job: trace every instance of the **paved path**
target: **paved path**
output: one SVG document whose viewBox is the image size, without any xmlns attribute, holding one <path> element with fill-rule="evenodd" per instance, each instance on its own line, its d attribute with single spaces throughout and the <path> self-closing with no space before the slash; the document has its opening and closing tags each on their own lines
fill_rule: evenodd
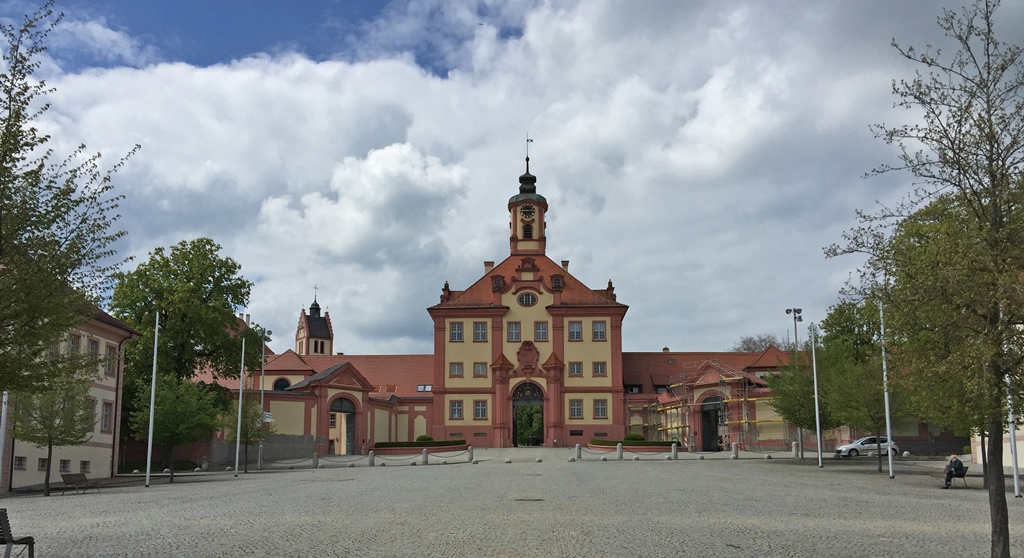
<svg viewBox="0 0 1024 558">
<path fill-rule="evenodd" d="M 572 449 L 476 450 L 478 462 L 410 467 L 407 461 L 390 461 L 386 467 L 326 468 L 241 474 L 213 473 L 182 478 L 173 485 L 104 487 L 99 494 L 7 497 L 0 504 L 9 509 L 15 535 L 35 536 L 38 556 L 206 557 L 403 556 L 563 556 L 792 556 L 988 556 L 989 523 L 986 493 L 978 477 L 968 478 L 971 489 L 941 490 L 935 477 L 942 463 L 898 462 L 895 480 L 878 473 L 871 459 L 827 460 L 821 470 L 813 459 L 724 459 L 721 453 L 700 461 L 691 453 L 680 460 L 600 461 L 600 456 L 586 455 L 583 462 L 568 462 Z M 1012 553 L 1024 557 L 1024 500 L 1009 496 Z"/>
</svg>

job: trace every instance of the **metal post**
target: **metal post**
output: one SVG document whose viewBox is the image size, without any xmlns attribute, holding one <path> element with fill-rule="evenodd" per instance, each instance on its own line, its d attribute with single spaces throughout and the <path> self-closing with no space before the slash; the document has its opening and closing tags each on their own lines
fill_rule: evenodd
<svg viewBox="0 0 1024 558">
<path fill-rule="evenodd" d="M 159 326 L 160 311 L 157 311 L 154 333 L 154 343 L 153 360 L 149 414 L 147 459 L 146 468 L 145 486 L 147 489 L 150 485 L 154 423 L 155 396 L 157 365 Z"/>
<path fill-rule="evenodd" d="M 6 440 L 7 418 L 9 395 L 8 391 L 4 391 L 2 395 L 2 409 L 0 409 L 0 478 L 3 478 L 2 474 L 4 459 L 2 459 L 4 449 L 5 449 Z"/>
<path fill-rule="evenodd" d="M 884 405 L 886 424 L 887 450 L 889 473 L 890 480 L 894 478 L 892 447 L 891 418 L 888 385 L 885 334 L 883 305 L 879 302 L 880 322 L 880 337 L 882 352 L 883 387 L 884 397 Z"/>
<path fill-rule="evenodd" d="M 811 340 L 812 358 L 812 367 L 814 391 L 815 413 L 817 451 L 818 464 L 819 468 L 823 468 L 822 453 L 822 440 L 820 422 L 819 396 L 817 375 L 816 362 L 816 330 L 814 322 L 810 323 L 809 331 Z"/>
<path fill-rule="evenodd" d="M 1016 433 L 1017 427 L 1015 414 L 1013 410 L 1013 394 L 1008 392 L 1009 424 L 1010 445 L 1012 465 L 1011 463 L 1014 485 L 1014 498 L 1022 498 L 1020 487 L 1017 452 L 1016 439 Z M 1007 375 L 1006 380 L 1008 388 L 1011 386 L 1011 378 Z M 6 404 L 6 392 L 5 394 L 5 406 Z"/>
<path fill-rule="evenodd" d="M 241 358 L 239 391 L 238 404 L 238 413 L 236 433 L 236 449 L 235 458 L 234 477 L 238 476 L 239 459 L 241 434 L 243 398 L 244 392 L 245 367 L 244 363 L 245 345 L 244 328 L 242 334 L 242 343 Z"/>
<path fill-rule="evenodd" d="M 799 349 L 797 327 L 797 322 L 802 322 L 802 309 L 798 308 L 790 308 L 786 310 L 786 314 L 792 314 L 794 325 L 794 358 L 798 361 L 793 364 L 799 365 L 798 353 Z M 804 436 L 802 427 L 798 426 L 798 437 L 799 457 L 801 460 L 804 456 L 803 436 Z"/>
<path fill-rule="evenodd" d="M 266 422 L 266 410 L 264 402 L 265 382 L 265 346 L 269 336 L 272 335 L 272 332 L 262 328 L 260 329 L 261 339 L 261 371 L 260 402 L 262 413 L 260 427 L 263 428 Z M 264 440 L 261 439 L 258 448 L 258 470 L 262 470 L 262 453 Z"/>
</svg>

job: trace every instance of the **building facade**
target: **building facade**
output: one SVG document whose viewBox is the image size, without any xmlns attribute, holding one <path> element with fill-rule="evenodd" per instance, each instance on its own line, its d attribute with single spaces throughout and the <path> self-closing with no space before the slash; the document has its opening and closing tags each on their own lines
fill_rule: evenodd
<svg viewBox="0 0 1024 558">
<path fill-rule="evenodd" d="M 250 374 L 249 387 L 262 390 L 266 408 L 273 416 L 276 433 L 268 442 L 264 456 L 273 455 L 275 441 L 290 449 L 327 454 L 359 454 L 381 441 L 411 441 L 424 434 L 436 439 L 461 439 L 480 447 L 507 447 L 523 445 L 570 446 L 596 438 L 621 439 L 630 431 L 652 439 L 675 440 L 692 449 L 716 449 L 722 440 L 785 447 L 790 432 L 767 404 L 763 376 L 789 360 L 786 354 L 773 347 L 761 353 L 683 353 L 677 352 L 623 353 L 621 332 L 628 307 L 618 301 L 611 280 L 604 288 L 590 288 L 570 273 L 568 261 L 555 262 L 547 254 L 549 203 L 538 191 L 528 161 L 517 194 L 508 199 L 509 255 L 501 262 L 485 261 L 481 277 L 462 291 L 444 284 L 439 302 L 427 309 L 435 330 L 433 355 L 347 355 L 337 351 L 329 314 L 322 314 L 317 300 L 299 314 L 294 349 L 269 356 L 262 373 Z"/>
<path fill-rule="evenodd" d="M 90 321 L 71 331 L 57 350 L 84 353 L 96 362 L 97 374 L 89 393 L 95 404 L 93 432 L 87 441 L 77 446 L 58 446 L 53 448 L 52 462 L 47 461 L 47 449 L 16 438 L 18 433 L 9 428 L 5 435 L 2 492 L 43 483 L 46 470 L 50 470 L 52 483 L 60 480 L 59 473 L 85 473 L 91 478 L 109 478 L 115 476 L 120 450 L 119 446 L 123 384 L 125 343 L 140 335 L 130 327 L 102 310 L 97 310 Z"/>
</svg>

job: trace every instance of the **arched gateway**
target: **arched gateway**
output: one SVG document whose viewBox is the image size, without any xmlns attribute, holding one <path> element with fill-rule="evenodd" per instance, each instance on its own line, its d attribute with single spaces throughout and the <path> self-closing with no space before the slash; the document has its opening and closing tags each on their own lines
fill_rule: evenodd
<svg viewBox="0 0 1024 558">
<path fill-rule="evenodd" d="M 513 422 L 513 445 L 518 447 L 529 446 L 542 446 L 544 441 L 544 394 L 539 386 L 531 382 L 523 382 L 516 386 L 512 394 Z"/>
<path fill-rule="evenodd" d="M 348 455 L 352 455 L 356 453 L 356 408 L 354 403 L 348 399 L 341 397 L 331 401 L 330 407 L 330 413 L 339 415 L 344 424 L 344 433 L 342 443 L 345 449 L 344 454 Z"/>
</svg>

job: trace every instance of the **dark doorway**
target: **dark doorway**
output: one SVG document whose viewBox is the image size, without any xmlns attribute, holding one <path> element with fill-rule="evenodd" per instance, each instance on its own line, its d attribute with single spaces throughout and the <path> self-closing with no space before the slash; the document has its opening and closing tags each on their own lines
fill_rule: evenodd
<svg viewBox="0 0 1024 558">
<path fill-rule="evenodd" d="M 338 398 L 331 402 L 330 408 L 330 412 L 337 413 L 341 415 L 345 425 L 345 432 L 344 441 L 345 455 L 352 455 L 356 454 L 356 412 L 355 404 L 350 400 L 343 398 Z"/>
<path fill-rule="evenodd" d="M 712 396 L 705 400 L 701 406 L 701 451 L 717 451 L 720 449 L 718 441 L 718 429 L 720 422 L 724 417 L 723 410 L 723 402 L 721 396 Z"/>
<path fill-rule="evenodd" d="M 527 382 L 518 385 L 513 392 L 512 397 L 513 417 L 513 429 L 512 433 L 513 445 L 517 447 L 532 446 L 542 446 L 544 441 L 544 432 L 543 391 L 535 384 Z"/>
</svg>

